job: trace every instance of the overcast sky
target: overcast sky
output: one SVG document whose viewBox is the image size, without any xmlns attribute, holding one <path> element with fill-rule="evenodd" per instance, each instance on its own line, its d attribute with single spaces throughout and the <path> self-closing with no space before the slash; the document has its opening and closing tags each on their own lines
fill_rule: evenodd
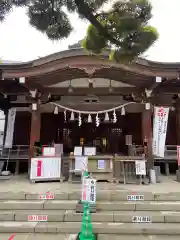
<svg viewBox="0 0 180 240">
<path fill-rule="evenodd" d="M 77 16 L 71 15 L 71 20 L 75 28 L 74 30 L 68 39 L 55 42 L 48 40 L 47 37 L 36 30 L 29 25 L 28 20 L 25 9 L 20 8 L 16 8 L 7 18 L 5 22 L 0 25 L 0 58 L 8 60 L 21 61 L 27 61 L 35 59 L 44 56 L 67 49 L 69 45 L 77 42 L 85 36 L 86 31 L 88 24 L 87 22 L 80 21 Z M 154 46 L 150 48 L 146 55 L 148 59 L 156 61 L 169 62 L 180 62 L 180 13 L 180 0 L 152 0 L 153 6 L 153 17 L 150 24 L 157 28 L 160 35 L 159 39 Z"/>
</svg>

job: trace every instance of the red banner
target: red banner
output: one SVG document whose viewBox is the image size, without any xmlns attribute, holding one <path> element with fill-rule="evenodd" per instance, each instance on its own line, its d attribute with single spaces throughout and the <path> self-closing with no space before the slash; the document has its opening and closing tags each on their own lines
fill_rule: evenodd
<svg viewBox="0 0 180 240">
<path fill-rule="evenodd" d="M 178 166 L 180 166 L 180 146 L 177 146 L 177 156 Z"/>
<path fill-rule="evenodd" d="M 37 174 L 36 172 L 37 177 L 41 177 L 42 175 L 42 160 L 38 160 L 37 163 Z"/>
</svg>

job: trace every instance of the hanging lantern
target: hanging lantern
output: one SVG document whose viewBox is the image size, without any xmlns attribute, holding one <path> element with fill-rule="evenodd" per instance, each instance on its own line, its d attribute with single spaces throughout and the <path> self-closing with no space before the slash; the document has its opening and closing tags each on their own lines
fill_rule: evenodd
<svg viewBox="0 0 180 240">
<path fill-rule="evenodd" d="M 113 123 L 116 123 L 117 122 L 117 118 L 115 110 L 114 109 L 113 116 Z"/>
<path fill-rule="evenodd" d="M 145 103 L 145 109 L 148 110 L 151 108 L 151 104 L 149 103 Z"/>
<path fill-rule="evenodd" d="M 100 124 L 100 121 L 97 113 L 96 118 L 96 126 L 97 128 Z"/>
<path fill-rule="evenodd" d="M 54 114 L 58 114 L 58 107 L 56 105 L 54 109 Z"/>
<path fill-rule="evenodd" d="M 37 104 L 36 103 L 32 103 L 32 110 L 35 111 L 37 110 Z"/>
<path fill-rule="evenodd" d="M 91 123 L 92 122 L 92 118 L 90 114 L 88 116 L 88 123 Z"/>
<path fill-rule="evenodd" d="M 70 121 L 74 121 L 75 117 L 74 116 L 74 112 L 71 112 Z"/>
<path fill-rule="evenodd" d="M 126 114 L 125 109 L 123 106 L 121 109 L 121 114 L 122 116 Z"/>
<path fill-rule="evenodd" d="M 78 122 L 79 128 L 82 124 L 82 120 L 80 112 L 78 118 Z"/>
<path fill-rule="evenodd" d="M 68 121 L 67 120 L 66 109 L 64 112 L 64 122 Z"/>
<path fill-rule="evenodd" d="M 107 122 L 109 121 L 109 115 L 107 111 L 105 114 L 105 116 L 104 121 Z"/>
</svg>

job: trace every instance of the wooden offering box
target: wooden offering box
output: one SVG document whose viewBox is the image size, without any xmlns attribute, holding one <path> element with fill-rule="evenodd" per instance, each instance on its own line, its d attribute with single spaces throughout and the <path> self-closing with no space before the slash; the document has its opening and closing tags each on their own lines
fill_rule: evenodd
<svg viewBox="0 0 180 240">
<path fill-rule="evenodd" d="M 88 170 L 97 181 L 104 181 L 113 182 L 113 156 L 109 155 L 97 155 L 95 156 L 89 156 L 88 159 Z"/>
<path fill-rule="evenodd" d="M 88 161 L 87 168 L 89 173 L 93 175 L 91 176 L 96 179 L 98 181 L 105 181 L 112 182 L 113 180 L 113 156 L 109 155 L 98 155 L 94 156 L 88 156 Z M 74 156 L 70 156 L 69 158 L 70 164 L 69 162 L 70 169 L 69 176 L 69 180 L 70 182 L 73 181 L 74 175 L 80 174 L 81 173 L 77 170 L 76 172 L 75 165 L 75 158 Z"/>
</svg>

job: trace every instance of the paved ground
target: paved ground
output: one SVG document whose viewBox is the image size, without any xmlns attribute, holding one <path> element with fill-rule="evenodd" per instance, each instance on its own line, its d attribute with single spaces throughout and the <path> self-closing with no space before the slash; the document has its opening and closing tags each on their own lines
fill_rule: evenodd
<svg viewBox="0 0 180 240">
<path fill-rule="evenodd" d="M 15 237 L 11 240 L 76 240 L 76 235 L 70 234 L 72 235 L 62 235 L 56 234 L 58 235 L 50 234 L 27 234 L 21 233 L 23 234 L 16 234 Z M 166 235 L 158 236 L 152 235 L 154 236 L 148 235 L 150 236 L 144 236 L 146 235 L 140 236 L 138 234 L 138 240 L 167 240 L 171 239 L 172 240 L 179 240 L 179 236 L 170 236 L 170 237 Z M 135 238 L 135 236 L 117 235 L 106 235 L 100 234 L 98 238 L 98 240 L 110 240 L 108 239 L 115 240 L 121 240 L 119 239 L 126 240 L 134 240 Z M 0 234 L 0 240 L 9 240 L 9 239 L 11 235 L 7 234 Z"/>
<path fill-rule="evenodd" d="M 56 193 L 61 192 L 72 192 L 80 190 L 81 186 L 80 184 L 71 184 L 66 182 L 64 183 L 55 182 L 49 183 L 50 182 L 42 183 L 31 183 L 25 175 L 20 175 L 22 176 L 14 176 L 9 180 L 4 181 L 0 181 L 0 192 L 5 192 L 9 191 L 14 192 L 21 192 L 19 191 L 34 193 L 43 193 L 47 191 L 52 191 Z M 121 190 L 140 191 L 157 193 L 176 192 L 180 192 L 180 183 L 176 182 L 175 180 L 175 176 L 171 176 L 169 177 L 161 177 L 161 183 L 146 185 L 142 185 L 128 184 L 126 185 L 122 184 L 102 183 L 98 183 L 97 185 L 97 191 L 99 190 L 98 189 L 103 190 L 109 190 L 107 189 L 116 190 Z"/>
</svg>

